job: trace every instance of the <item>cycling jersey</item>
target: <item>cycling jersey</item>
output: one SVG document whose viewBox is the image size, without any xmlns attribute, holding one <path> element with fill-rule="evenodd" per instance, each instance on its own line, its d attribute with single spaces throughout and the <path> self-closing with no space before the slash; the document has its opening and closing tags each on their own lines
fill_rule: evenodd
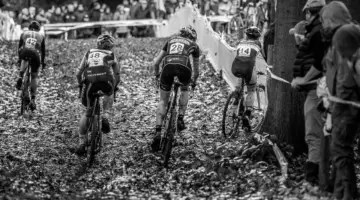
<svg viewBox="0 0 360 200">
<path fill-rule="evenodd" d="M 197 44 L 193 41 L 189 39 L 180 36 L 176 36 L 167 41 L 163 48 L 166 53 L 165 57 L 163 59 L 164 66 L 161 73 L 160 78 L 160 88 L 165 91 L 170 91 L 174 80 L 174 77 L 178 77 L 179 81 L 185 86 L 189 84 L 191 80 L 192 70 L 189 57 L 191 54 L 195 58 L 200 58 L 200 50 Z M 183 87 L 184 90 L 187 87 Z"/>
<path fill-rule="evenodd" d="M 88 83 L 105 82 L 109 81 L 115 83 L 116 77 L 114 76 L 119 74 L 119 69 L 117 63 L 117 59 L 112 51 L 97 49 L 90 49 L 85 55 L 80 65 L 77 76 L 81 78 L 81 75 L 84 73 L 85 82 Z"/>
<path fill-rule="evenodd" d="M 21 35 L 19 42 L 19 58 L 22 60 L 30 60 L 30 64 L 32 72 L 37 72 L 40 66 L 40 62 L 44 64 L 45 54 L 45 36 L 40 33 L 36 31 L 32 31 L 28 30 L 29 31 L 24 31 Z"/>
<path fill-rule="evenodd" d="M 251 80 L 255 78 L 256 78 L 256 74 L 254 77 L 255 70 L 254 69 L 257 55 L 261 52 L 261 45 L 260 41 L 256 40 L 257 41 L 251 40 L 242 40 L 238 46 L 237 45 L 237 50 L 236 57 L 233 62 L 232 67 L 232 72 L 234 76 L 241 78 L 245 78 L 245 80 L 247 84 L 256 82 Z"/>
</svg>

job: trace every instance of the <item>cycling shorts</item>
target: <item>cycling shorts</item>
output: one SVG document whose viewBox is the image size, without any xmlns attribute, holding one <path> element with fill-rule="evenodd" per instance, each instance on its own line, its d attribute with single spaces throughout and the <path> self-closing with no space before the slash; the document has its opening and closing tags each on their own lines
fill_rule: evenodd
<svg viewBox="0 0 360 200">
<path fill-rule="evenodd" d="M 109 96 L 113 94 L 114 87 L 113 86 L 112 82 L 108 81 L 110 82 L 101 82 L 85 84 L 82 89 L 81 97 L 81 101 L 84 106 L 87 107 L 87 116 L 91 115 L 91 113 L 89 113 L 94 103 L 95 97 L 93 94 L 99 91 L 102 91 L 105 95 Z"/>
<path fill-rule="evenodd" d="M 30 61 L 29 62 L 31 68 L 31 72 L 33 73 L 37 73 L 40 67 L 40 56 L 38 51 L 34 49 L 26 48 L 22 48 L 19 52 L 19 58 L 22 60 Z"/>
<path fill-rule="evenodd" d="M 178 77 L 180 83 L 184 85 L 184 87 L 182 87 L 182 90 L 186 90 L 185 88 L 190 84 L 192 72 L 191 67 L 187 67 L 183 65 L 179 64 L 173 64 L 169 63 L 165 65 L 164 66 L 160 76 L 160 88 L 165 91 L 170 91 L 174 81 L 174 77 Z"/>
<path fill-rule="evenodd" d="M 245 79 L 245 83 L 248 85 L 256 84 L 257 78 L 256 70 L 255 65 L 255 60 L 253 61 L 249 60 L 243 61 L 241 59 L 235 58 L 232 64 L 232 68 L 231 69 L 234 76 L 239 78 L 243 78 Z"/>
</svg>

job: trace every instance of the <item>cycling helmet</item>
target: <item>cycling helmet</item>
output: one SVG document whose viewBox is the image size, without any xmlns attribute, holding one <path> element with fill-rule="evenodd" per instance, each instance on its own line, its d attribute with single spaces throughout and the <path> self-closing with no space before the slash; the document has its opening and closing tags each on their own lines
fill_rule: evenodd
<svg viewBox="0 0 360 200">
<path fill-rule="evenodd" d="M 259 28 L 255 26 L 253 26 L 249 27 L 246 31 L 246 34 L 249 39 L 253 39 L 256 40 L 260 38 L 261 34 L 261 32 Z"/>
<path fill-rule="evenodd" d="M 97 39 L 97 47 L 98 49 L 111 50 L 114 46 L 115 40 L 111 35 L 107 34 L 104 34 L 100 35 Z"/>
<path fill-rule="evenodd" d="M 185 27 L 180 30 L 180 36 L 191 39 L 191 40 L 196 41 L 197 39 L 197 34 L 195 30 L 192 26 L 188 25 L 190 26 Z"/>
<path fill-rule="evenodd" d="M 29 24 L 29 28 L 28 26 L 29 30 L 40 31 L 40 26 L 41 26 L 39 22 L 35 21 L 33 21 Z"/>
</svg>

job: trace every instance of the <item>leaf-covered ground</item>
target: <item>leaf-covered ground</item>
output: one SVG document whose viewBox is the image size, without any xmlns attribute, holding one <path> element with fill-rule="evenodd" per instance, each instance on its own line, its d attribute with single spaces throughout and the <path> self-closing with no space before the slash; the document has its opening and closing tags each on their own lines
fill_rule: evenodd
<svg viewBox="0 0 360 200">
<path fill-rule="evenodd" d="M 91 168 L 84 167 L 85 160 L 72 153 L 70 149 L 76 146 L 78 140 L 77 131 L 79 116 L 84 110 L 79 101 L 74 73 L 84 53 L 95 44 L 92 40 L 77 40 L 71 41 L 49 40 L 47 46 L 47 60 L 49 69 L 40 79 L 37 99 L 38 109 L 30 119 L 18 116 L 20 103 L 19 94 L 13 87 L 17 73 L 16 43 L 3 43 L 0 48 L 0 134 L 0 198 L 11 199 L 133 199 L 144 198 L 163 199 L 228 198 L 251 199 L 293 199 L 316 198 L 317 193 L 316 189 L 303 184 L 302 169 L 303 157 L 290 159 L 289 180 L 283 184 L 279 183 L 280 169 L 269 145 L 261 145 L 242 139 L 224 139 L 221 134 L 220 127 L 223 107 L 229 90 L 225 82 L 218 77 L 206 61 L 202 59 L 200 80 L 197 88 L 192 94 L 185 120 L 188 128 L 177 136 L 178 145 L 174 148 L 169 170 L 162 169 L 159 155 L 150 153 L 149 144 L 151 140 L 155 122 L 155 113 L 158 97 L 147 66 L 164 43 L 164 39 L 134 39 L 120 40 L 115 51 L 121 61 L 122 73 L 121 78 L 125 83 L 118 93 L 111 121 L 113 131 L 105 136 L 105 148 L 97 157 L 97 163 Z M 292 157 L 290 147 L 282 147 L 288 159 Z"/>
</svg>

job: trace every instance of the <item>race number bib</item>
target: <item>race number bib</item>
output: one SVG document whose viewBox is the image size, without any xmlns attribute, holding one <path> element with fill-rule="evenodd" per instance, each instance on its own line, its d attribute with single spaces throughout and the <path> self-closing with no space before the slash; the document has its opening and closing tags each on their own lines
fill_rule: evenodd
<svg viewBox="0 0 360 200">
<path fill-rule="evenodd" d="M 170 52 L 168 53 L 173 54 L 181 54 L 183 52 L 184 48 L 184 44 L 180 43 L 174 43 L 172 44 L 171 44 L 170 48 Z"/>
<path fill-rule="evenodd" d="M 106 55 L 106 54 L 99 52 L 92 52 L 91 54 L 90 52 L 88 59 L 89 67 L 104 66 L 104 58 Z"/>
<path fill-rule="evenodd" d="M 243 45 L 241 46 L 239 46 L 237 52 L 238 56 L 241 57 L 250 57 L 251 52 L 251 48 L 249 46 Z"/>
<path fill-rule="evenodd" d="M 36 45 L 37 41 L 35 38 L 27 38 L 25 42 L 25 47 L 28 48 L 34 49 Z"/>
</svg>

